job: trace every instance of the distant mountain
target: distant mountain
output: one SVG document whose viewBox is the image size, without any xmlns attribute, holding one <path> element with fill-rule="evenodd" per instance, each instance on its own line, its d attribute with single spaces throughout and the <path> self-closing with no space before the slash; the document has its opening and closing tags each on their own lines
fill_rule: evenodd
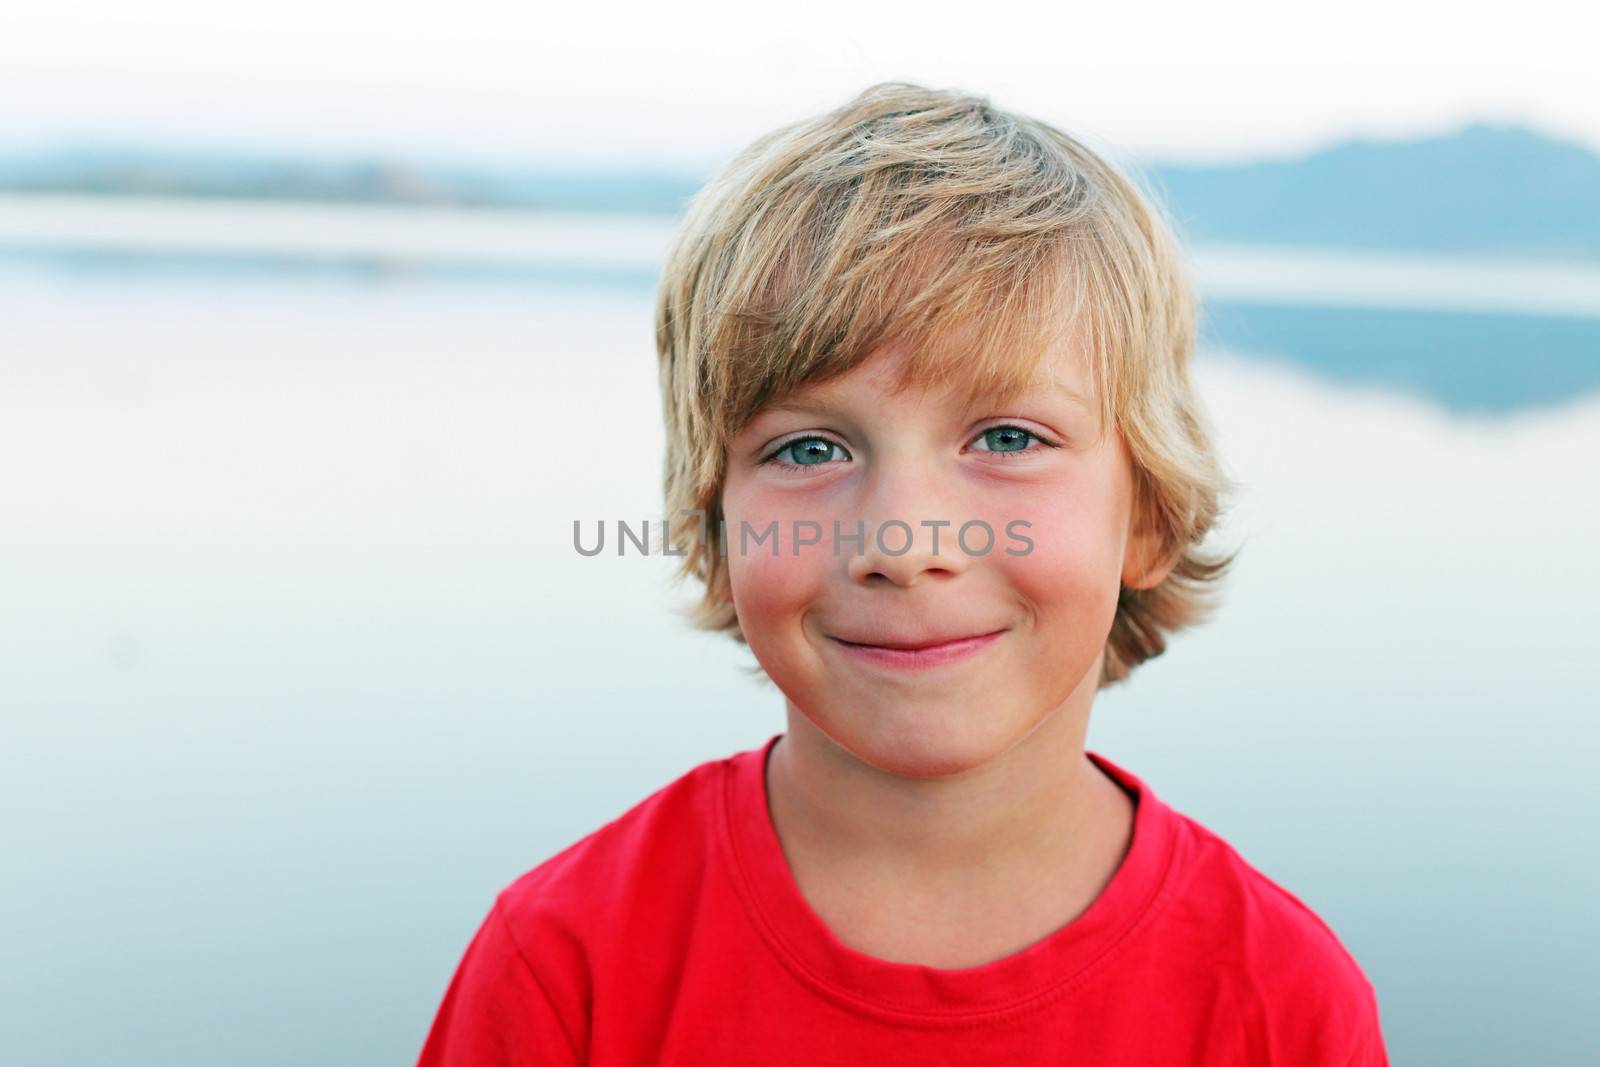
<svg viewBox="0 0 1600 1067">
<path fill-rule="evenodd" d="M 1149 168 L 1188 238 L 1196 242 L 1227 241 L 1437 252 L 1600 258 L 1600 156 L 1578 144 L 1556 140 L 1521 127 L 1473 124 L 1450 134 L 1408 141 L 1351 140 L 1301 158 L 1207 167 L 1156 166 Z"/>
<path fill-rule="evenodd" d="M 1474 253 L 1600 259 L 1600 154 L 1517 126 L 1474 124 L 1445 135 L 1405 141 L 1352 140 L 1302 157 L 1218 166 L 1151 165 L 1145 169 L 1190 241 L 1282 244 L 1449 253 Z M 0 158 L 0 191 L 23 191 L 439 204 L 528 210 L 678 213 L 705 176 L 644 170 L 497 170 L 390 160 L 320 161 L 268 156 L 186 154 L 88 147 L 29 157 Z"/>
<path fill-rule="evenodd" d="M 279 156 L 158 152 L 125 148 L 77 148 L 37 156 L 0 159 L 0 191 L 383 203 L 408 203 L 560 211 L 610 211 L 675 214 L 704 180 L 700 176 L 637 170 L 494 170 L 393 160 L 313 160 Z"/>
</svg>

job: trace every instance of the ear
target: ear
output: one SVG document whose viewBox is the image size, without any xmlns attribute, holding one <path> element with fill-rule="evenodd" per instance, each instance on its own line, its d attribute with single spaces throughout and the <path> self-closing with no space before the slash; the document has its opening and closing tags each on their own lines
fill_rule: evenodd
<svg viewBox="0 0 1600 1067">
<path fill-rule="evenodd" d="M 1183 554 L 1182 547 L 1165 545 L 1164 531 L 1155 523 L 1146 521 L 1139 512 L 1143 509 L 1137 509 L 1130 519 L 1129 532 L 1125 547 L 1121 577 L 1121 583 L 1125 588 L 1150 589 L 1159 584 L 1169 576 Z"/>
<path fill-rule="evenodd" d="M 736 602 L 732 586 L 732 569 L 728 557 L 723 557 L 714 564 L 713 572 L 714 586 L 714 594 L 719 602 L 731 606 Z"/>
</svg>

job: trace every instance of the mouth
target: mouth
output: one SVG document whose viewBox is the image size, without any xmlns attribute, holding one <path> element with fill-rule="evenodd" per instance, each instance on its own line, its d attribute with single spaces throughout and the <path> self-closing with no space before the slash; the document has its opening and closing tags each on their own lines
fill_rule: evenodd
<svg viewBox="0 0 1600 1067">
<path fill-rule="evenodd" d="M 928 669 L 968 659 L 994 643 L 1006 630 L 999 630 L 964 637 L 905 640 L 882 639 L 880 643 L 855 642 L 836 637 L 829 637 L 833 642 L 854 659 L 873 665 L 903 669 Z"/>
</svg>

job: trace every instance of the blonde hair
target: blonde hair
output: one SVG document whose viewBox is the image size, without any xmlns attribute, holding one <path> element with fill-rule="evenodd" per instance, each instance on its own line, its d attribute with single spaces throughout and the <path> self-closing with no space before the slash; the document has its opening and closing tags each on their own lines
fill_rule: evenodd
<svg viewBox="0 0 1600 1067">
<path fill-rule="evenodd" d="M 1136 516 L 1160 530 L 1163 561 L 1177 557 L 1169 576 L 1149 589 L 1122 588 L 1098 684 L 1122 681 L 1136 664 L 1164 652 L 1167 633 L 1201 621 L 1215 605 L 1211 594 L 1235 555 L 1207 556 L 1199 550 L 1231 485 L 1221 471 L 1187 370 L 1195 340 L 1196 307 L 1170 227 L 1128 180 L 1082 144 L 1044 123 L 996 109 L 984 97 L 883 82 L 833 112 L 775 130 L 738 155 L 694 197 L 660 282 L 656 326 L 666 433 L 664 485 L 671 543 L 683 554 L 676 577 L 703 580 L 704 596 L 687 614 L 692 625 L 745 640 L 734 609 L 721 536 L 720 498 L 729 441 L 769 402 L 800 386 L 846 373 L 887 342 L 905 342 L 899 386 L 941 384 L 1001 401 L 1024 390 L 1050 346 L 1073 328 L 1085 344 L 1101 412 L 1101 432 L 1120 432 L 1134 461 Z"/>
</svg>

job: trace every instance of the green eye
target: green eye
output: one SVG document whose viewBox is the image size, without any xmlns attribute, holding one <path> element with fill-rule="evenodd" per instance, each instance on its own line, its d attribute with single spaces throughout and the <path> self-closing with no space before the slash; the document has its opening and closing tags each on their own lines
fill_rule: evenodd
<svg viewBox="0 0 1600 1067">
<path fill-rule="evenodd" d="M 838 455 L 844 455 L 843 448 L 826 439 L 817 437 L 809 437 L 794 440 L 781 447 L 770 456 L 769 460 L 783 467 L 812 466 L 825 464 L 833 460 Z M 792 461 L 785 461 L 781 458 L 787 453 L 792 457 Z"/>
<path fill-rule="evenodd" d="M 1036 456 L 1044 449 L 1053 449 L 1059 447 L 1057 443 L 1046 439 L 1039 434 L 1016 425 L 1000 425 L 982 431 L 971 447 L 972 451 L 993 453 L 1003 458 Z"/>
<path fill-rule="evenodd" d="M 1030 432 L 1017 427 L 1003 426 L 984 431 L 982 435 L 987 450 L 997 452 L 1012 452 L 1025 450 L 1030 439 L 1035 437 Z"/>
</svg>

